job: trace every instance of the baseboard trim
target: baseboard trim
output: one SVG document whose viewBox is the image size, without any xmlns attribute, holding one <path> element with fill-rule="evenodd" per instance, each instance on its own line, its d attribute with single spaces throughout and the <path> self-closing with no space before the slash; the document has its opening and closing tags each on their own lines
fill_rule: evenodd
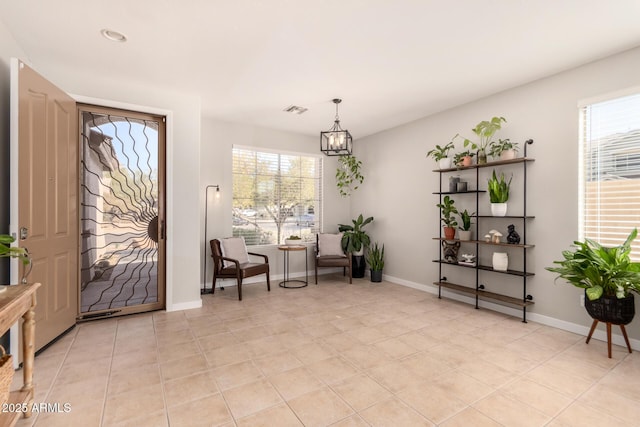
<svg viewBox="0 0 640 427">
<path fill-rule="evenodd" d="M 200 308 L 202 307 L 202 301 L 203 300 L 199 299 L 197 300 L 180 303 L 176 303 L 169 305 L 167 305 L 166 311 L 169 312 L 185 310 Z"/>
<path fill-rule="evenodd" d="M 591 325 L 582 325 L 535 313 L 527 312 L 527 319 L 537 323 L 585 336 L 587 336 Z M 436 295 L 438 294 L 438 287 L 430 284 L 423 284 L 409 281 L 388 275 L 384 275 L 383 280 L 393 283 L 430 293 Z M 478 306 L 494 311 L 516 317 L 522 317 L 522 310 L 481 300 Z M 451 299 L 472 305 L 475 305 L 475 299 L 455 293 L 443 288 L 442 295 L 449 299 Z M 626 348 L 626 344 L 622 335 L 618 333 L 612 333 L 612 343 Z M 607 342 L 606 331 L 597 329 L 591 338 Z M 633 350 L 640 351 L 640 340 L 629 338 L 630 344 Z M 620 331 L 615 325 L 611 332 Z"/>
</svg>

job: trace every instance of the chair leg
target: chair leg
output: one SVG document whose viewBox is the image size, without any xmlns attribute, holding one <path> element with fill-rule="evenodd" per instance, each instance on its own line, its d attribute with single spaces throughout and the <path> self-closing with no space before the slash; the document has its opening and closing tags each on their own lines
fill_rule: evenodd
<svg viewBox="0 0 640 427">
<path fill-rule="evenodd" d="M 316 263 L 315 268 L 315 283 L 317 286 L 318 282 L 318 267 Z"/>
<path fill-rule="evenodd" d="M 238 270 L 237 277 L 238 295 L 240 302 L 242 299 L 242 276 L 240 272 Z"/>
<path fill-rule="evenodd" d="M 212 294 L 216 293 L 215 292 L 215 290 L 217 278 L 215 274 L 215 272 L 212 279 Z"/>
<path fill-rule="evenodd" d="M 270 292 L 270 274 L 268 270 L 266 274 L 267 280 L 267 284 L 268 292 Z"/>
</svg>

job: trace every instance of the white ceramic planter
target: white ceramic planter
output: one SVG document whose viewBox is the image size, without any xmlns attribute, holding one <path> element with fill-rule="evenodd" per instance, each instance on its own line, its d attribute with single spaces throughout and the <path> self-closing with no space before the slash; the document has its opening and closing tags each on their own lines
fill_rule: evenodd
<svg viewBox="0 0 640 427">
<path fill-rule="evenodd" d="M 463 241 L 467 241 L 471 240 L 472 232 L 471 230 L 458 230 L 458 234 L 459 240 Z"/>
<path fill-rule="evenodd" d="M 508 160 L 515 159 L 516 157 L 516 151 L 513 149 L 502 151 L 499 157 L 500 160 Z"/>
<path fill-rule="evenodd" d="M 298 246 L 303 244 L 303 241 L 300 239 L 285 239 L 285 245 L 292 246 Z"/>
<path fill-rule="evenodd" d="M 494 252 L 493 255 L 492 261 L 493 269 L 497 271 L 507 271 L 508 267 L 508 257 L 507 253 Z"/>
<path fill-rule="evenodd" d="M 498 217 L 502 217 L 506 216 L 507 210 L 507 203 L 491 203 L 491 211 L 492 215 Z"/>
<path fill-rule="evenodd" d="M 452 159 L 450 158 L 444 158 L 438 161 L 438 165 L 439 169 L 447 169 L 451 168 Z"/>
</svg>

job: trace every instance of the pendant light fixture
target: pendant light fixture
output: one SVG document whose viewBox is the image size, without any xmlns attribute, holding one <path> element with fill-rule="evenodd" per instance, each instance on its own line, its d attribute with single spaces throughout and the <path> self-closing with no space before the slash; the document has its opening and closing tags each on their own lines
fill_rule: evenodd
<svg viewBox="0 0 640 427">
<path fill-rule="evenodd" d="M 323 152 L 328 156 L 337 156 L 352 155 L 352 137 L 348 130 L 343 130 L 340 126 L 340 122 L 338 114 L 338 104 L 341 103 L 341 99 L 333 99 L 332 101 L 336 106 L 336 112 L 335 121 L 333 127 L 327 131 L 323 131 L 320 136 L 321 150 Z"/>
</svg>

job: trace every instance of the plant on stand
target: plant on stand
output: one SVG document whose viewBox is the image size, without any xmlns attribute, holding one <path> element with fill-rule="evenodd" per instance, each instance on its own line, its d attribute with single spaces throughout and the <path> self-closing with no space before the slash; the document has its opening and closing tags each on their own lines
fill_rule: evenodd
<svg viewBox="0 0 640 427">
<path fill-rule="evenodd" d="M 498 180 L 495 170 L 493 170 L 492 176 L 488 181 L 488 188 L 491 205 L 491 211 L 493 216 L 501 217 L 506 216 L 507 210 L 507 202 L 509 198 L 509 191 L 512 178 L 511 177 L 507 183 L 503 172 Z"/>
<path fill-rule="evenodd" d="M 451 167 L 451 160 L 448 156 L 448 152 L 454 148 L 454 143 L 452 141 L 442 147 L 438 145 L 427 153 L 427 157 L 432 157 L 438 163 L 439 169 L 447 169 Z"/>
<path fill-rule="evenodd" d="M 507 123 L 505 117 L 494 117 L 490 120 L 486 121 L 482 121 L 475 126 L 472 130 L 480 139 L 479 143 L 475 143 L 468 139 L 464 139 L 464 147 L 470 146 L 474 150 L 478 150 L 477 153 L 478 156 L 477 161 L 478 164 L 486 164 L 487 160 L 486 148 L 487 148 L 496 132 L 501 129 L 503 123 Z"/>
<path fill-rule="evenodd" d="M 454 215 L 458 213 L 456 206 L 455 208 L 454 200 L 447 195 L 446 195 L 441 203 L 437 204 L 437 207 L 441 209 L 441 220 L 444 225 L 444 229 L 445 239 L 451 240 L 455 238 L 455 227 L 459 226 L 455 219 Z"/>
<path fill-rule="evenodd" d="M 463 226 L 459 226 L 458 229 L 459 239 L 462 240 L 467 241 L 471 240 L 471 235 L 472 233 L 471 228 L 472 222 L 472 218 L 475 214 L 475 212 L 470 214 L 466 209 L 459 214 Z"/>
<path fill-rule="evenodd" d="M 350 195 L 354 191 L 359 188 L 359 185 L 363 183 L 364 177 L 361 172 L 362 162 L 352 155 L 345 155 L 338 158 L 339 164 L 336 173 L 337 187 L 341 196 L 345 197 Z"/>
<path fill-rule="evenodd" d="M 499 158 L 499 160 L 510 160 L 515 158 L 518 150 L 518 143 L 513 143 L 508 139 L 499 139 L 498 143 L 494 141 L 490 144 L 489 153 L 493 158 Z"/>
<path fill-rule="evenodd" d="M 356 278 L 360 278 L 364 277 L 365 267 L 364 252 L 364 248 L 369 246 L 370 242 L 370 238 L 366 232 L 362 230 L 366 225 L 373 221 L 373 217 L 364 218 L 361 213 L 358 218 L 352 221 L 352 225 L 339 224 L 338 230 L 343 233 L 341 242 L 343 250 L 347 253 L 350 253 L 352 257 L 353 268 L 352 277 Z"/>
<path fill-rule="evenodd" d="M 370 274 L 371 282 L 382 282 L 382 273 L 384 266 L 384 253 L 385 249 L 383 244 L 381 248 L 379 246 L 377 242 L 368 250 L 367 257 L 367 262 L 370 268 Z"/>
<path fill-rule="evenodd" d="M 632 292 L 640 293 L 640 263 L 632 261 L 630 257 L 632 241 L 637 237 L 638 231 L 634 229 L 622 245 L 611 247 L 605 247 L 593 240 L 586 238 L 584 242 L 574 241 L 575 250 L 566 250 L 562 252 L 563 260 L 553 262 L 558 267 L 546 267 L 546 270 L 559 274 L 556 279 L 563 279 L 573 286 L 584 289 L 585 293 L 585 307 L 588 313 L 594 320 L 587 340 L 587 344 L 599 320 L 607 323 L 609 346 L 609 358 L 611 358 L 610 333 L 610 324 L 620 325 L 630 353 L 631 350 L 624 326 L 633 320 L 635 313 L 634 298 Z"/>
</svg>

